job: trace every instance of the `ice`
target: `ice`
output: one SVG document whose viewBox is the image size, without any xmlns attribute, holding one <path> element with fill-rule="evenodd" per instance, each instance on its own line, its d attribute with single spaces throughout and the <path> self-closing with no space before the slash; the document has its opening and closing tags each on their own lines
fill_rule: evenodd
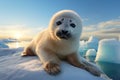
<svg viewBox="0 0 120 80">
<path fill-rule="evenodd" d="M 91 37 L 87 40 L 89 41 L 83 41 L 85 40 L 81 41 L 80 40 L 80 44 L 79 51 L 81 55 L 81 56 L 85 56 L 87 51 L 87 50 L 91 49 L 95 49 L 97 52 L 98 48 L 98 44 L 99 40 L 98 38 L 94 36 L 89 36 Z"/>
<path fill-rule="evenodd" d="M 88 42 L 97 42 L 95 43 L 99 42 L 99 39 L 98 38 L 94 36 L 90 36 L 88 40 Z"/>
<path fill-rule="evenodd" d="M 9 38 L 7 39 L 1 39 L 0 42 L 3 43 L 14 42 L 19 41 L 16 39 Z"/>
<path fill-rule="evenodd" d="M 120 63 L 120 41 L 119 41 L 115 39 L 102 39 L 104 40 L 100 40 L 97 54 L 95 61 L 101 61 L 115 63 Z"/>
<path fill-rule="evenodd" d="M 7 46 L 6 43 L 15 42 L 18 40 L 9 38 L 7 39 L 1 39 L 0 42 L 0 48 L 9 48 L 8 44 Z"/>
<path fill-rule="evenodd" d="M 88 49 L 95 49 L 97 52 L 98 46 L 99 39 L 97 37 L 93 36 L 91 36 L 87 42 L 86 44 Z"/>
<path fill-rule="evenodd" d="M 9 48 L 5 43 L 1 42 L 0 43 L 0 48 Z"/>
<path fill-rule="evenodd" d="M 80 41 L 79 52 L 81 56 L 84 56 L 87 50 L 86 41 L 82 40 L 84 41 Z"/>
<path fill-rule="evenodd" d="M 86 56 L 96 56 L 96 50 L 94 49 L 89 49 L 86 53 L 85 57 Z"/>
<path fill-rule="evenodd" d="M 88 72 L 84 70 L 73 66 L 65 62 L 62 62 L 61 65 L 61 73 L 57 75 L 53 76 L 50 75 L 46 73 L 43 69 L 42 65 L 40 61 L 37 56 L 31 57 L 21 57 L 20 54 L 23 50 L 23 48 L 18 48 L 16 49 L 0 49 L 0 55 L 1 53 L 0 58 L 0 80 L 103 80 L 102 78 L 94 76 Z"/>
</svg>

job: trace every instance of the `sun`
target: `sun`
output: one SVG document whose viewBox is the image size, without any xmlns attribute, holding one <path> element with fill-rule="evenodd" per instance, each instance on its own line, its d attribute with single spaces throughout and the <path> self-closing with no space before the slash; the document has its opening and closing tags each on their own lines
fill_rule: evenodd
<svg viewBox="0 0 120 80">
<path fill-rule="evenodd" d="M 14 36 L 15 39 L 20 39 L 22 36 L 22 34 L 20 33 L 15 33 Z"/>
</svg>

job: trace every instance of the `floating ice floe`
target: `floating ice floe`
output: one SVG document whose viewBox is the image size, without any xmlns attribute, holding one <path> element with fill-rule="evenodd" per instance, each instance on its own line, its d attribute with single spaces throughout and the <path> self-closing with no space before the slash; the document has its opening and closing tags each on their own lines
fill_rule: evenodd
<svg viewBox="0 0 120 80">
<path fill-rule="evenodd" d="M 100 41 L 99 44 L 97 55 L 95 61 L 100 61 L 109 62 L 116 63 L 120 63 L 120 41 L 119 41 L 115 39 L 104 39 Z"/>
</svg>

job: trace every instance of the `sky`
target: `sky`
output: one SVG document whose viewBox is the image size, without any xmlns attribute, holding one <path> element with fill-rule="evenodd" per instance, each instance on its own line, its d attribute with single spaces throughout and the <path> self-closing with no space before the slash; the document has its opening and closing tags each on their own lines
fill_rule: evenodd
<svg viewBox="0 0 120 80">
<path fill-rule="evenodd" d="M 22 38 L 30 38 L 32 37 L 39 32 L 44 28 L 47 28 L 50 20 L 53 14 L 61 10 L 69 9 L 75 11 L 81 16 L 83 24 L 83 30 L 82 37 L 85 38 L 91 36 L 91 35 L 101 37 L 120 37 L 120 0 L 0 0 L 0 38 L 7 37 L 14 37 L 18 36 Z"/>
</svg>

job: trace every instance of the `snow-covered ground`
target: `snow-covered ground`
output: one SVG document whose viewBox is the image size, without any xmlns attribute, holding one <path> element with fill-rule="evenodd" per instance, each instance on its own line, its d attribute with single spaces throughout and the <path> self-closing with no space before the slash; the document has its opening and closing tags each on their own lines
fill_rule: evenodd
<svg viewBox="0 0 120 80">
<path fill-rule="evenodd" d="M 62 62 L 61 67 L 61 73 L 57 75 L 53 76 L 52 76 L 48 74 L 43 70 L 42 65 L 40 61 L 36 56 L 32 57 L 21 57 L 20 54 L 23 50 L 24 49 L 19 47 L 17 48 L 12 48 L 7 46 L 6 43 L 14 41 L 12 42 L 16 41 L 15 40 L 5 39 L 1 40 L 0 41 L 0 80 L 68 80 L 66 79 L 73 80 L 103 80 L 102 78 L 94 76 L 88 72 L 84 70 L 73 66 L 65 62 Z M 120 41 L 115 39 L 105 39 L 98 41 L 100 40 L 96 37 L 94 36 L 91 36 L 88 41 L 80 41 L 80 45 L 79 52 L 82 53 L 82 56 L 96 56 L 96 61 L 110 62 L 115 63 L 120 63 Z M 13 45 L 13 43 L 12 44 L 9 45 Z"/>
<path fill-rule="evenodd" d="M 19 48 L 15 49 L 0 49 L 0 80 L 103 80 L 102 78 L 94 76 L 88 72 L 82 69 L 78 68 L 75 67 L 65 62 L 62 62 L 61 67 L 61 73 L 55 76 L 52 76 L 48 74 L 43 70 L 42 65 L 40 61 L 36 56 L 32 57 L 21 57 L 20 54 L 23 50 L 23 48 Z"/>
</svg>

